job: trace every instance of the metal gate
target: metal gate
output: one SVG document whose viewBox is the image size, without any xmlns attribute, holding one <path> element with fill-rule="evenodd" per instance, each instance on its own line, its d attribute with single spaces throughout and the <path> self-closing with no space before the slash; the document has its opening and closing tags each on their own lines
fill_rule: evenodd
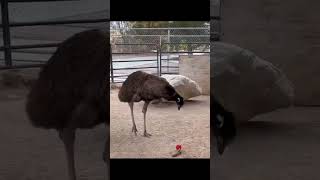
<svg viewBox="0 0 320 180">
<path fill-rule="evenodd" d="M 115 83 L 122 83 L 126 79 L 128 75 L 136 71 L 141 70 L 145 71 L 151 74 L 159 75 L 159 48 L 157 44 L 148 43 L 142 44 L 143 43 L 136 44 L 133 43 L 129 44 L 112 44 L 112 60 L 110 66 L 110 82 Z M 145 49 L 140 47 L 145 46 Z"/>
<path fill-rule="evenodd" d="M 84 19 L 70 20 L 48 21 L 24 22 L 19 22 L 11 23 L 9 19 L 9 11 L 8 4 L 11 3 L 39 2 L 66 1 L 80 1 L 78 0 L 1 0 L 1 9 L 2 23 L 0 26 L 2 28 L 3 36 L 3 46 L 0 46 L 0 51 L 4 51 L 4 65 L 0 65 L 0 69 L 26 68 L 35 67 L 39 67 L 43 65 L 45 61 L 27 60 L 17 60 L 12 58 L 12 55 L 14 52 L 21 51 L 24 49 L 47 48 L 55 48 L 61 43 L 42 43 L 38 44 L 16 45 L 11 44 L 10 28 L 13 27 L 38 26 L 49 25 L 76 24 L 93 23 L 109 22 L 109 19 L 105 18 L 95 19 Z M 15 64 L 12 62 L 18 62 L 21 64 Z"/>
<path fill-rule="evenodd" d="M 160 76 L 164 74 L 179 74 L 179 56 L 184 55 L 202 55 L 210 53 L 210 43 L 164 43 L 159 46 L 158 44 L 112 44 L 112 60 L 110 66 L 110 82 L 115 83 L 122 83 L 126 79 L 128 75 L 136 71 L 140 70 L 156 75 Z M 172 46 L 180 46 L 182 45 L 186 46 L 186 49 L 181 49 L 175 50 Z M 145 51 L 138 51 L 133 47 L 140 47 L 136 49 L 141 49 L 141 45 L 142 46 L 146 46 L 149 48 L 142 48 Z M 130 63 L 135 65 L 129 65 Z M 123 48 L 118 47 L 122 46 Z"/>
<path fill-rule="evenodd" d="M 193 43 L 165 43 L 161 44 L 160 53 L 160 60 L 159 69 L 160 75 L 165 74 L 179 74 L 179 57 L 182 55 L 198 55 L 209 54 L 210 52 L 210 43 L 206 43 L 197 42 Z M 180 46 L 180 48 L 175 48 L 173 47 L 178 47 L 176 46 Z M 183 46 L 186 48 L 181 48 L 181 46 Z"/>
</svg>

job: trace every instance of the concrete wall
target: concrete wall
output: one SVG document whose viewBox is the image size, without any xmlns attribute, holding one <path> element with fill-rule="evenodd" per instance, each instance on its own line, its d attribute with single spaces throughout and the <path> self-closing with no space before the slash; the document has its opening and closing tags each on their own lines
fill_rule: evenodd
<svg viewBox="0 0 320 180">
<path fill-rule="evenodd" d="M 226 0 L 222 2 L 222 33 L 223 31 L 222 41 L 234 44 L 252 51 L 262 58 L 272 63 L 281 69 L 287 74 L 289 79 L 295 84 L 296 104 L 301 105 L 320 105 L 320 13 L 319 9 L 320 5 L 320 1 L 316 0 L 300 1 L 302 0 L 258 0 L 254 1 L 250 0 Z"/>
<path fill-rule="evenodd" d="M 179 74 L 188 77 L 198 83 L 199 85 L 202 89 L 202 94 L 207 95 L 211 94 L 210 93 L 210 60 L 209 55 L 193 56 L 183 55 L 179 57 Z"/>
</svg>

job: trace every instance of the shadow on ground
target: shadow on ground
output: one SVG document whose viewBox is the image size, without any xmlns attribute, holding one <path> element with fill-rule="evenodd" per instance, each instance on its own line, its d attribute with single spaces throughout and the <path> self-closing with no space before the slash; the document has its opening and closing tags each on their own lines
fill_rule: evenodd
<svg viewBox="0 0 320 180">
<path fill-rule="evenodd" d="M 0 180 L 45 180 L 68 179 L 67 168 L 67 163 L 63 144 L 60 140 L 55 130 L 46 130 L 33 127 L 27 117 L 25 110 L 25 102 L 28 89 L 22 85 L 24 81 L 19 82 L 14 79 L 21 76 L 15 75 L 5 76 L 7 77 L 13 77 L 15 84 L 9 84 L 11 87 L 7 87 L 8 84 L 2 82 L 3 78 L 0 77 L 0 164 Z M 77 173 L 79 180 L 91 179 L 94 180 L 105 180 L 107 175 L 106 172 L 106 166 L 102 158 L 102 154 L 104 149 L 106 134 L 105 126 L 102 125 L 90 130 L 78 130 L 75 145 L 75 157 Z"/>
<path fill-rule="evenodd" d="M 238 135 L 233 143 L 226 150 L 223 156 L 218 156 L 213 146 L 212 148 L 211 171 L 211 179 L 218 180 L 222 179 L 225 180 L 257 180 L 255 179 L 264 180 L 276 179 L 287 180 L 309 180 L 318 179 L 319 176 L 317 170 L 319 166 L 320 158 L 320 145 L 319 141 L 320 137 L 320 107 L 298 107 L 279 110 L 274 112 L 259 116 L 247 123 L 240 126 L 238 130 Z"/>
</svg>

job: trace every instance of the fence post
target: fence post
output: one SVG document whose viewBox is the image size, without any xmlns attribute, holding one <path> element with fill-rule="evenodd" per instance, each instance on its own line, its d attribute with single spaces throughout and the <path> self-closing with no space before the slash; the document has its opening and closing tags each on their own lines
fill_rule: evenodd
<svg viewBox="0 0 320 180">
<path fill-rule="evenodd" d="M 111 78 L 111 82 L 114 83 L 114 79 L 113 68 L 113 64 L 112 51 L 111 44 L 110 46 L 110 66 Z"/>
<path fill-rule="evenodd" d="M 158 56 L 160 57 L 159 62 L 159 74 L 161 77 L 162 73 L 162 48 L 161 35 L 160 37 L 159 52 L 160 55 Z"/>
<path fill-rule="evenodd" d="M 160 76 L 159 65 L 159 45 L 156 45 L 157 51 L 157 75 Z"/>
<path fill-rule="evenodd" d="M 9 15 L 8 4 L 8 0 L 1 0 L 1 7 L 2 17 L 3 35 L 3 43 L 4 49 L 5 65 L 8 66 L 12 66 L 12 58 L 11 49 L 10 34 L 10 30 Z"/>
<path fill-rule="evenodd" d="M 215 4 L 213 4 L 213 13 L 211 18 L 210 38 L 213 41 L 221 41 L 222 32 L 221 19 L 221 14 L 222 4 L 221 0 L 217 0 Z M 213 28 L 214 27 L 216 28 Z"/>
<path fill-rule="evenodd" d="M 168 41 L 167 48 L 167 52 L 170 52 L 171 49 L 170 46 L 171 48 L 170 43 L 170 28 L 168 28 Z M 169 72 L 169 65 L 170 53 L 167 53 L 167 72 Z"/>
</svg>

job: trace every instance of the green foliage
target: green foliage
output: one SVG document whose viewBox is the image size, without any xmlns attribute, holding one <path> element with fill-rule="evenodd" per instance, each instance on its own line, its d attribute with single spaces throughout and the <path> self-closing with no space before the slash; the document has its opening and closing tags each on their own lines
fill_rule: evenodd
<svg viewBox="0 0 320 180">
<path fill-rule="evenodd" d="M 130 21 L 129 23 L 132 27 L 133 28 L 160 28 L 177 27 L 181 28 L 184 27 L 202 27 L 206 26 L 207 22 L 203 21 Z"/>
<path fill-rule="evenodd" d="M 202 45 L 190 44 L 184 44 L 182 43 L 195 42 L 207 42 L 209 41 L 207 37 L 197 37 L 197 35 L 209 35 L 209 29 L 179 29 L 181 28 L 190 28 L 209 27 L 209 22 L 205 21 L 118 21 L 112 23 L 112 27 L 119 29 L 119 33 L 123 36 L 123 43 L 128 43 L 132 42 L 139 43 L 147 43 L 164 44 L 163 49 L 171 51 L 191 51 L 199 47 L 202 47 Z M 175 43 L 177 44 L 164 45 L 166 42 Z M 159 28 L 161 29 L 138 29 L 140 28 Z M 173 28 L 173 29 L 163 29 L 160 28 Z M 179 28 L 175 30 L 174 28 Z"/>
</svg>

